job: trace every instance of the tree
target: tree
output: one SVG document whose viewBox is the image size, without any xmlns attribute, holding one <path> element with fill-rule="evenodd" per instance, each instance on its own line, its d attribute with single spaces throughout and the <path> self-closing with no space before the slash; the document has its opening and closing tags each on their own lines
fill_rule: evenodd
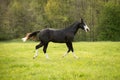
<svg viewBox="0 0 120 80">
<path fill-rule="evenodd" d="M 0 40 L 6 39 L 10 39 L 19 38 L 29 32 L 31 32 L 39 29 L 40 30 L 44 28 L 50 27 L 55 28 L 62 28 L 66 27 L 70 25 L 76 21 L 80 21 L 80 18 L 83 18 L 88 26 L 89 26 L 91 30 L 89 33 L 85 33 L 83 30 L 79 30 L 76 35 L 75 38 L 76 41 L 81 41 L 79 40 L 86 41 L 105 40 L 120 40 L 119 37 L 118 39 L 120 33 L 119 28 L 120 19 L 119 14 L 120 16 L 120 9 L 119 11 L 120 5 L 120 0 L 0 0 Z"/>
<path fill-rule="evenodd" d="M 99 34 L 98 35 L 98 40 L 109 40 L 116 41 L 120 40 L 120 5 L 119 4 L 115 4 L 111 1 L 107 3 L 106 4 L 104 7 L 100 17 L 100 23 L 98 29 Z"/>
<path fill-rule="evenodd" d="M 5 19 L 9 19 L 8 18 L 6 15 L 8 10 L 8 5 L 10 4 L 10 0 L 0 0 L 0 40 L 3 40 L 11 38 L 10 37 L 9 35 L 9 38 L 7 34 L 11 32 L 9 31 L 10 27 L 6 27 L 9 25 L 6 23 L 10 23 Z M 6 32 L 6 30 L 7 30 L 7 31 Z"/>
</svg>

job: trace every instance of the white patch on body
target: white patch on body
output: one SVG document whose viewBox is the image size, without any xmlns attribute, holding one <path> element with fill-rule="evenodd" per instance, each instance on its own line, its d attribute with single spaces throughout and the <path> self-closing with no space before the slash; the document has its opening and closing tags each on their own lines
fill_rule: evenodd
<svg viewBox="0 0 120 80">
<path fill-rule="evenodd" d="M 89 28 L 87 25 L 86 25 L 85 24 L 84 28 L 86 32 L 91 30 Z"/>
<path fill-rule="evenodd" d="M 21 41 L 26 42 L 27 38 L 28 37 L 25 37 L 21 39 L 23 40 Z"/>
</svg>

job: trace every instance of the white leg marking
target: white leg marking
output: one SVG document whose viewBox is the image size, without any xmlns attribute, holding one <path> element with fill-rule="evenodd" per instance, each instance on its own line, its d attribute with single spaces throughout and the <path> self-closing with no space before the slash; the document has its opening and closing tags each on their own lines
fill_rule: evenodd
<svg viewBox="0 0 120 80">
<path fill-rule="evenodd" d="M 45 53 L 46 58 L 49 59 L 49 57 L 47 53 Z"/>
<path fill-rule="evenodd" d="M 72 52 L 73 55 L 77 60 L 78 58 L 74 52 Z"/>
<path fill-rule="evenodd" d="M 38 49 L 36 49 L 36 52 L 33 58 L 34 60 L 38 55 Z"/>
<path fill-rule="evenodd" d="M 67 52 L 61 57 L 65 57 L 68 53 Z"/>
</svg>

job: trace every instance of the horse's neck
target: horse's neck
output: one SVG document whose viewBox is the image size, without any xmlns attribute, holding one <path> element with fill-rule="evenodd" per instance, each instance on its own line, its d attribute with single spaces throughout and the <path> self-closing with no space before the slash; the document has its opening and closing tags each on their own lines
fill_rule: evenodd
<svg viewBox="0 0 120 80">
<path fill-rule="evenodd" d="M 74 36 L 76 34 L 79 28 L 79 23 L 75 23 L 74 25 L 70 26 L 69 31 L 74 33 Z"/>
<path fill-rule="evenodd" d="M 79 26 L 75 26 L 74 29 L 74 34 L 76 34 L 79 28 Z"/>
</svg>

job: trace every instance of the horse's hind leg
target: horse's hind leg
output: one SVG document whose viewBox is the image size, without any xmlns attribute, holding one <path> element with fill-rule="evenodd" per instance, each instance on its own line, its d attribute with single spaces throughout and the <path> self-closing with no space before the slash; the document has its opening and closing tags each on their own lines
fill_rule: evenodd
<svg viewBox="0 0 120 80">
<path fill-rule="evenodd" d="M 45 43 L 43 49 L 43 51 L 47 59 L 49 59 L 48 54 L 46 53 L 48 45 L 48 43 Z"/>
<path fill-rule="evenodd" d="M 41 43 L 37 45 L 36 44 L 35 50 L 36 48 L 36 52 L 33 58 L 34 60 L 38 55 L 38 49 L 44 45 Z"/>
</svg>

